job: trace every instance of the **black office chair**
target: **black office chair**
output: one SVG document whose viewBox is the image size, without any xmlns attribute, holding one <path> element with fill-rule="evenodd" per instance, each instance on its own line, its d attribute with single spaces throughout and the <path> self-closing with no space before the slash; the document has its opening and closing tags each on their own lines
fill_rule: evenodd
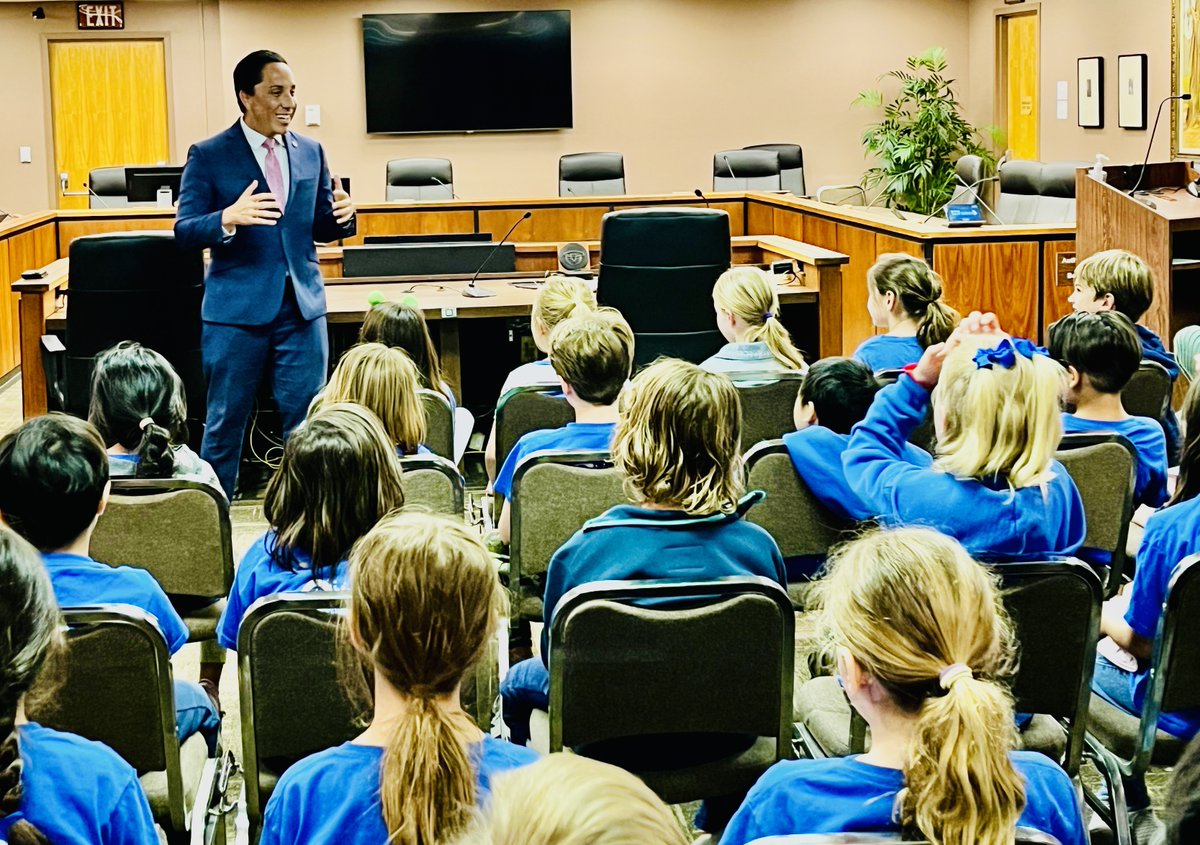
<svg viewBox="0 0 1200 845">
<path fill-rule="evenodd" d="M 608 152 L 593 152 L 565 155 L 559 158 L 559 196 L 622 195 L 626 193 L 623 154 Z"/>
<path fill-rule="evenodd" d="M 713 189 L 717 191 L 782 190 L 782 167 L 780 154 L 776 150 L 754 149 L 720 151 L 713 157 Z"/>
<path fill-rule="evenodd" d="M 77 238 L 70 245 L 70 276 L 65 339 L 52 335 L 42 336 L 42 356 L 46 377 L 49 409 L 86 416 L 94 359 L 101 352 L 123 340 L 133 340 L 162 354 L 179 373 L 185 388 L 190 422 L 205 419 L 206 389 L 201 360 L 201 306 L 204 270 L 202 251 L 179 249 L 171 231 L 102 234 Z"/>
<path fill-rule="evenodd" d="M 450 200 L 454 197 L 452 163 L 446 158 L 407 158 L 388 161 L 386 172 L 386 200 Z"/>
<path fill-rule="evenodd" d="M 647 208 L 609 212 L 602 218 L 600 273 L 597 291 L 599 303 L 619 309 L 635 333 L 635 368 L 666 355 L 699 363 L 719 350 L 724 340 L 715 324 L 711 292 L 718 276 L 731 266 L 730 225 L 728 213 L 715 209 L 683 208 Z"/>
<path fill-rule="evenodd" d="M 797 196 L 803 196 L 807 193 L 804 175 L 803 155 L 801 146 L 796 144 L 772 143 L 768 144 L 749 145 L 743 149 L 750 150 L 765 150 L 778 152 L 781 169 L 781 188 Z"/>
</svg>

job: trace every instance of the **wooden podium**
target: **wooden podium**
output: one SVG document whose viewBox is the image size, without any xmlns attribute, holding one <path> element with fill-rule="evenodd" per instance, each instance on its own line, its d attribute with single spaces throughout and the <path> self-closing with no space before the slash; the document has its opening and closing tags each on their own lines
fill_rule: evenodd
<svg viewBox="0 0 1200 845">
<path fill-rule="evenodd" d="M 1198 175 L 1184 161 L 1149 164 L 1139 190 L 1151 192 L 1134 197 L 1128 194 L 1140 171 L 1139 165 L 1106 167 L 1107 183 L 1096 182 L 1082 169 L 1077 172 L 1077 254 L 1080 260 L 1098 251 L 1117 248 L 1129 250 L 1147 261 L 1154 275 L 1154 301 L 1141 322 L 1158 334 L 1169 347 L 1175 333 L 1186 325 L 1200 323 L 1200 199 L 1190 195 L 1184 187 Z"/>
</svg>

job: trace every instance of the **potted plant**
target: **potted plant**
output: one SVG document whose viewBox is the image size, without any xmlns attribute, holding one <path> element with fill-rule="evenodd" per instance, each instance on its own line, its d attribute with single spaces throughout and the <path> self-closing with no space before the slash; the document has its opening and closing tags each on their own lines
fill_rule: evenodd
<svg viewBox="0 0 1200 845">
<path fill-rule="evenodd" d="M 922 214 L 933 214 L 952 197 L 956 185 L 954 164 L 961 155 L 977 154 L 989 165 L 995 165 L 995 156 L 982 143 L 983 134 L 964 119 L 952 87 L 955 80 L 945 78 L 946 58 L 944 48 L 933 47 L 906 60 L 906 69 L 890 71 L 879 78 L 891 77 L 900 81 L 900 90 L 893 100 L 885 105 L 882 90 L 861 91 L 853 104 L 883 109 L 883 120 L 867 128 L 862 137 L 867 152 L 875 155 L 879 162 L 864 175 L 864 186 L 882 185 L 881 194 L 893 205 Z M 1001 143 L 998 130 L 991 126 L 987 130 L 993 143 Z"/>
</svg>

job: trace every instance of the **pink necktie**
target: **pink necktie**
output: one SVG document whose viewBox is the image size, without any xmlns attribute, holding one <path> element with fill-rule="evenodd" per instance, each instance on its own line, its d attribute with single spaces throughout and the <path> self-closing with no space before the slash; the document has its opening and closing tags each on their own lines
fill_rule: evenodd
<svg viewBox="0 0 1200 845">
<path fill-rule="evenodd" d="M 276 198 L 281 214 L 285 208 L 285 200 L 283 188 L 283 179 L 280 165 L 275 153 L 275 139 L 267 138 L 262 145 L 266 149 L 265 166 L 265 173 L 268 186 Z"/>
</svg>

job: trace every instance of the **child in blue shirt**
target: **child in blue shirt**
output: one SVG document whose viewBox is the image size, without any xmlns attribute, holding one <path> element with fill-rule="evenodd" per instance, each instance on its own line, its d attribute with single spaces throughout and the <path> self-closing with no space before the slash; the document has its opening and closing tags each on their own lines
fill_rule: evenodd
<svg viewBox="0 0 1200 845">
<path fill-rule="evenodd" d="M 945 344 L 930 346 L 914 368 L 878 393 L 865 419 L 853 428 L 842 462 L 850 487 L 885 525 L 928 525 L 959 540 L 974 557 L 987 560 L 1035 560 L 1073 555 L 1086 535 L 1082 501 L 1073 480 L 1053 456 L 1062 435 L 1060 395 L 1066 377 L 1063 367 L 1027 340 L 1009 338 L 998 327 L 994 315 L 973 313 Z M 912 459 L 906 448 L 908 436 L 924 420 L 932 391 L 937 454 L 932 466 Z"/>
<path fill-rule="evenodd" d="M 549 451 L 608 451 L 617 418 L 616 402 L 632 370 L 634 333 L 619 312 L 611 308 L 602 308 L 559 323 L 551 333 L 549 343 L 550 361 L 559 378 L 565 398 L 574 410 L 576 420 L 559 429 L 546 429 L 530 432 L 521 437 L 510 451 L 496 477 L 493 490 L 505 499 L 497 525 L 500 538 L 506 544 L 510 539 L 510 502 L 513 477 L 520 463 L 534 453 Z"/>
<path fill-rule="evenodd" d="M 108 458 L 99 434 L 90 423 L 64 414 L 51 414 L 30 420 L 0 440 L 0 518 L 41 551 L 60 608 L 122 604 L 144 610 L 154 618 L 171 654 L 176 652 L 188 641 L 189 631 L 154 577 L 145 570 L 129 567 L 111 567 L 89 557 L 90 541 L 96 525 L 107 505 L 109 492 Z M 176 679 L 174 685 L 177 733 L 180 741 L 200 731 L 214 753 L 220 724 L 216 687 L 210 679 L 204 678 L 198 683 Z"/>
<path fill-rule="evenodd" d="M 739 266 L 724 272 L 715 283 L 713 297 L 717 325 L 727 342 L 720 350 L 699 365 L 707 371 L 728 373 L 747 372 L 778 372 L 805 371 L 808 365 L 781 321 L 781 308 L 775 283 L 762 269 L 750 266 Z"/>
<path fill-rule="evenodd" d="M 760 778 L 724 831 L 721 845 L 742 845 L 764 837 L 803 834 L 904 831 L 906 839 L 991 845 L 1011 842 L 1015 826 L 1027 826 L 1051 835 L 1063 845 L 1086 845 L 1088 839 L 1074 787 L 1068 775 L 1046 756 L 1015 750 L 1012 697 L 1001 679 L 1010 672 L 1017 656 L 994 577 L 954 540 L 927 528 L 874 531 L 838 549 L 816 589 L 823 639 L 836 658 L 838 674 L 848 700 L 871 728 L 871 748 L 867 753 L 843 758 L 779 762 Z"/>
<path fill-rule="evenodd" d="M 404 297 L 411 302 L 383 302 L 376 305 L 366 314 L 358 336 L 359 343 L 378 343 L 403 350 L 413 362 L 420 379 L 420 387 L 438 391 L 445 395 L 453 409 L 457 407 L 456 398 L 452 390 L 443 378 L 439 358 L 423 314 L 415 305 L 415 297 Z"/>
<path fill-rule="evenodd" d="M 501 685 L 505 719 L 515 742 L 526 743 L 530 711 L 548 707 L 549 675 L 547 667 L 549 629 L 558 601 L 572 588 L 595 581 L 653 579 L 693 581 L 743 575 L 763 576 L 786 585 L 784 563 L 776 543 L 764 529 L 740 518 L 761 495 L 744 497 L 740 465 L 741 406 L 736 390 L 726 375 L 709 373 L 692 364 L 677 359 L 662 359 L 641 371 L 622 395 L 621 412 L 613 442 L 613 461 L 621 472 L 633 504 L 616 506 L 590 521 L 553 555 L 547 571 L 541 655 L 515 664 Z"/>
<path fill-rule="evenodd" d="M 236 649 L 238 632 L 244 614 L 257 599 L 278 593 L 345 589 L 349 549 L 387 513 L 404 504 L 400 465 L 390 438 L 375 414 L 357 404 L 324 404 L 290 435 L 281 462 L 267 486 L 262 509 L 270 529 L 251 546 L 237 568 L 227 605 L 217 625 L 217 640 L 228 649 Z"/>
<path fill-rule="evenodd" d="M 1050 355 L 1067 366 L 1068 380 L 1063 402 L 1074 411 L 1063 415 L 1064 433 L 1111 432 L 1125 436 L 1135 447 L 1138 459 L 1134 492 L 1135 506 L 1144 504 L 1156 509 L 1167 500 L 1167 465 L 1166 442 L 1161 424 L 1156 420 L 1128 415 L 1121 404 L 1121 392 L 1138 368 L 1142 355 L 1139 339 L 1129 318 L 1117 311 L 1103 311 L 1095 313 L 1074 312 L 1050 326 L 1049 338 Z"/>
<path fill-rule="evenodd" d="M 926 347 L 946 340 L 959 320 L 959 315 L 942 301 L 942 279 L 922 259 L 905 254 L 893 253 L 881 255 L 867 273 L 868 298 L 867 305 L 874 327 L 887 329 L 886 334 L 876 335 L 862 342 L 854 352 L 854 357 L 862 361 L 875 372 L 902 368 L 918 361 Z"/>
<path fill-rule="evenodd" d="M 455 841 L 473 816 L 473 805 L 487 797 L 493 775 L 534 762 L 536 753 L 485 735 L 460 707 L 461 682 L 483 654 L 507 606 L 493 561 L 478 537 L 460 521 L 419 513 L 398 513 L 387 516 L 355 546 L 350 559 L 349 641 L 374 674 L 373 720 L 357 739 L 306 758 L 284 772 L 266 807 L 260 845 L 280 843 L 338 843 L 342 845 L 374 845 L 394 841 L 429 843 Z"/>
<path fill-rule="evenodd" d="M 19 845 L 50 842 L 56 845 L 157 845 L 158 839 L 148 802 L 133 768 L 102 744 L 26 721 L 22 715 L 25 695 L 34 684 L 57 638 L 60 619 L 52 587 L 35 549 L 10 530 L 0 527 L 0 640 L 0 840 Z"/>
<path fill-rule="evenodd" d="M 1074 310 L 1092 313 L 1115 310 L 1124 314 L 1134 324 L 1141 343 L 1143 359 L 1157 362 L 1166 368 L 1173 384 L 1180 373 L 1173 355 L 1165 350 L 1161 340 L 1154 332 L 1138 323 L 1153 303 L 1154 291 L 1153 275 L 1148 264 L 1140 257 L 1125 250 L 1106 250 L 1092 255 L 1080 261 L 1075 269 L 1073 291 L 1067 299 Z M 1169 465 L 1175 465 L 1180 459 L 1180 429 L 1176 415 L 1169 404 L 1160 422 L 1166 438 Z"/>
</svg>

